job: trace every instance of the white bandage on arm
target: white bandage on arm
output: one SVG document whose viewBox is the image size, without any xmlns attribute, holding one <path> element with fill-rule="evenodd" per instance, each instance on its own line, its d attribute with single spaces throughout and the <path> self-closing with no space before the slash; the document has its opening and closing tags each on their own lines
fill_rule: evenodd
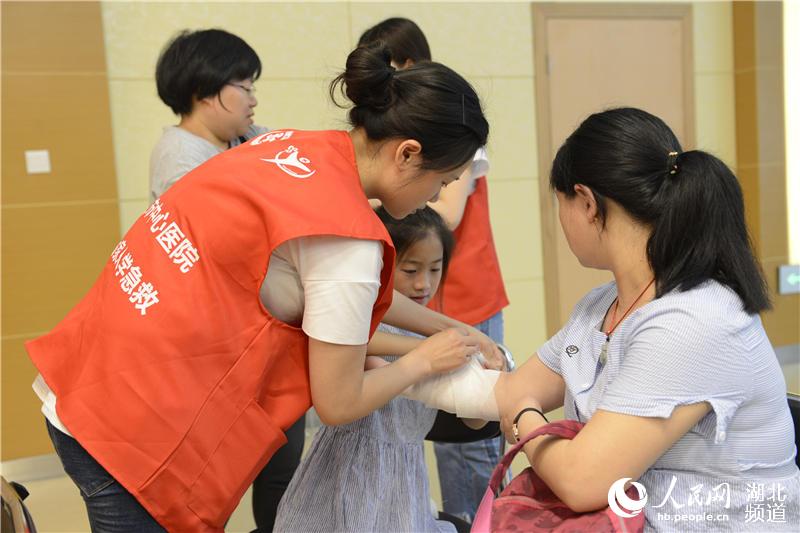
<svg viewBox="0 0 800 533">
<path fill-rule="evenodd" d="M 402 393 L 403 397 L 419 401 L 430 407 L 439 409 L 455 414 L 461 418 L 471 418 L 492 421 L 499 421 L 499 412 L 494 393 L 494 387 L 500 375 L 500 371 L 484 369 L 475 357 L 471 357 L 468 363 L 462 367 L 450 373 L 438 375 L 411 386 Z"/>
</svg>

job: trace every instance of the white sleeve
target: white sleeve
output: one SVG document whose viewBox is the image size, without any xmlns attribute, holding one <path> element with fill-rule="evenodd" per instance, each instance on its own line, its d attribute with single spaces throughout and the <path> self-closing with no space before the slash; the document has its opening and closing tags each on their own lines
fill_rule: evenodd
<svg viewBox="0 0 800 533">
<path fill-rule="evenodd" d="M 372 311 L 380 286 L 380 276 L 383 265 L 383 248 L 379 241 L 353 239 L 331 236 L 315 236 L 291 240 L 280 247 L 287 261 L 296 268 L 303 289 L 304 301 L 302 329 L 309 337 L 326 342 L 347 345 L 359 345 L 368 343 Z"/>
<path fill-rule="evenodd" d="M 476 180 L 487 175 L 489 171 L 490 166 L 487 152 L 484 146 L 476 150 L 470 169 L 470 178 L 472 181 L 470 193 L 474 192 Z"/>
</svg>

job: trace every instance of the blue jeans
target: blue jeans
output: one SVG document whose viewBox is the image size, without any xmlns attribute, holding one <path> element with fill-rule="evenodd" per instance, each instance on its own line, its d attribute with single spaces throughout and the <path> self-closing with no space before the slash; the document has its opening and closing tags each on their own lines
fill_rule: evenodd
<svg viewBox="0 0 800 533">
<path fill-rule="evenodd" d="M 91 529 L 93 533 L 119 532 L 162 533 L 166 531 L 123 486 L 118 483 L 75 439 L 59 430 L 46 421 L 48 433 L 67 474 L 77 486 L 86 505 Z"/>
<path fill-rule="evenodd" d="M 434 443 L 435 453 L 443 503 L 443 511 L 469 522 L 473 519 L 478 506 L 488 485 L 491 474 L 502 456 L 503 444 L 503 436 L 497 438 L 468 443 Z M 474 326 L 496 342 L 503 343 L 503 318 L 502 311 Z"/>
</svg>

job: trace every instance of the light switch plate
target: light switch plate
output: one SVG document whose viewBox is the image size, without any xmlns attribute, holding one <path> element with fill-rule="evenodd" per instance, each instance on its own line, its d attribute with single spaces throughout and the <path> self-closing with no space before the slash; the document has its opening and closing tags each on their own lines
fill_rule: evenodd
<svg viewBox="0 0 800 533">
<path fill-rule="evenodd" d="M 26 150 L 25 154 L 27 174 L 42 174 L 51 172 L 51 167 L 49 150 Z"/>
</svg>

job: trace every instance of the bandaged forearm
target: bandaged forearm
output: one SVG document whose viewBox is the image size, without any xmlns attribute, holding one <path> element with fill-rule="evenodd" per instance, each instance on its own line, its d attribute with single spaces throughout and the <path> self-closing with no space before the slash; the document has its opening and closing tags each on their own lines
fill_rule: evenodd
<svg viewBox="0 0 800 533">
<path fill-rule="evenodd" d="M 484 369 L 475 357 L 471 357 L 467 364 L 455 371 L 430 378 L 411 386 L 402 393 L 403 397 L 419 401 L 430 407 L 435 408 L 452 413 L 461 418 L 473 418 L 491 421 L 499 421 L 499 413 L 494 392 L 494 387 L 500 375 L 500 371 Z"/>
</svg>

